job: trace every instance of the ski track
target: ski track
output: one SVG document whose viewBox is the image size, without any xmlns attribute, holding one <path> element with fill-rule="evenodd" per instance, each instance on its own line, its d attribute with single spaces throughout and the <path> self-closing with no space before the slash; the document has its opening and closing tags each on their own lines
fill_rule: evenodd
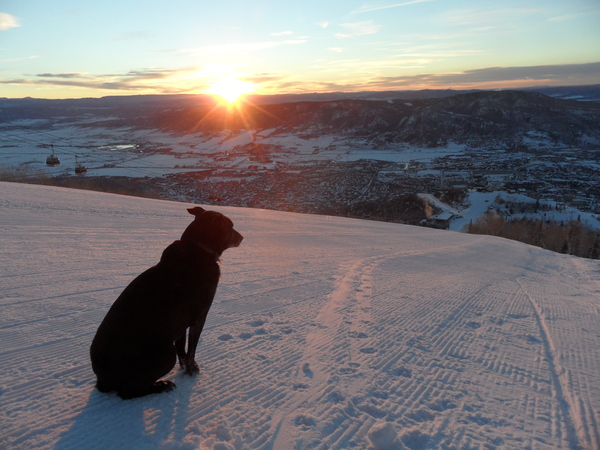
<svg viewBox="0 0 600 450">
<path fill-rule="evenodd" d="M 157 262 L 163 249 L 190 223 L 182 204 L 0 183 L 0 240 L 2 248 L 0 286 L 0 447 L 12 449 L 172 448 L 225 450 L 356 449 L 600 449 L 600 328 L 600 264 L 554 254 L 506 240 L 370 222 L 230 208 L 215 208 L 228 214 L 245 237 L 241 247 L 223 254 L 221 282 L 197 351 L 201 373 L 191 378 L 174 369 L 168 377 L 178 384 L 174 392 L 127 401 L 96 391 L 88 355 L 89 344 L 109 305 L 136 275 Z M 374 442 L 373 430 L 386 422 L 395 431 L 385 441 Z M 110 215 L 110 205 L 117 203 L 116 213 Z"/>
</svg>

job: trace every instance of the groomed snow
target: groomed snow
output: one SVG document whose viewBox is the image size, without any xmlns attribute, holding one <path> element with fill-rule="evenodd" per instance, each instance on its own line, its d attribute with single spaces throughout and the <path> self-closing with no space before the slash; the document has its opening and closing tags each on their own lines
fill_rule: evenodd
<svg viewBox="0 0 600 450">
<path fill-rule="evenodd" d="M 163 249 L 180 235 L 191 219 L 185 204 L 29 185 L 0 183 L 0 448 L 17 449 L 275 449 L 598 449 L 600 440 L 600 262 L 560 255 L 504 239 L 376 222 L 227 207 L 214 208 L 230 216 L 245 239 L 240 247 L 226 252 L 221 263 L 223 276 L 197 352 L 201 375 L 189 378 L 175 369 L 168 377 L 179 386 L 173 392 L 127 401 L 96 391 L 88 354 L 89 345 L 99 323 L 115 298 L 136 275 L 157 262 Z"/>
</svg>

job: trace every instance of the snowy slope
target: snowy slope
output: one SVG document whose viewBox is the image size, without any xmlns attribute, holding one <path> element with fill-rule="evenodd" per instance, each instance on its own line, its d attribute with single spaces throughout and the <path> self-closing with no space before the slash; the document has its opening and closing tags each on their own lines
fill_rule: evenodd
<svg viewBox="0 0 600 450">
<path fill-rule="evenodd" d="M 245 238 L 240 248 L 228 250 L 222 260 L 222 280 L 196 355 L 202 372 L 192 379 L 175 370 L 168 376 L 178 384 L 174 392 L 127 401 L 96 391 L 87 348 L 100 322 L 117 295 L 138 274 L 158 261 L 162 250 L 180 235 L 191 219 L 184 204 L 38 186 L 0 183 L 0 448 L 31 449 L 133 448 L 238 449 L 496 449 L 600 448 L 600 263 L 552 253 L 503 239 L 383 223 L 252 209 L 216 208 L 230 216 Z"/>
</svg>

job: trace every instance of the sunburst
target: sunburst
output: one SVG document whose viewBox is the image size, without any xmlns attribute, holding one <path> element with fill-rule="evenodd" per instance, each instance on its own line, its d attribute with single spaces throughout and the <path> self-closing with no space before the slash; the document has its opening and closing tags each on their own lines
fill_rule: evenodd
<svg viewBox="0 0 600 450">
<path fill-rule="evenodd" d="M 210 94 L 217 96 L 227 103 L 230 104 L 234 104 L 240 101 L 243 96 L 255 90 L 255 88 L 252 82 L 231 78 L 223 78 L 212 84 L 207 91 Z"/>
</svg>

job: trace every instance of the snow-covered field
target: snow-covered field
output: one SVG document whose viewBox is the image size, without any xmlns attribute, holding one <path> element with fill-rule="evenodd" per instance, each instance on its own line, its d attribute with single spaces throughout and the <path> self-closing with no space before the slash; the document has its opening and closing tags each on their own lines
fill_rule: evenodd
<svg viewBox="0 0 600 450">
<path fill-rule="evenodd" d="M 503 211 L 503 205 L 498 203 L 498 199 L 509 205 L 522 204 L 535 205 L 536 200 L 521 194 L 509 193 L 505 191 L 485 192 L 478 192 L 474 190 L 468 190 L 465 202 L 466 206 L 459 210 L 440 201 L 430 194 L 419 194 L 422 198 L 426 198 L 429 202 L 437 207 L 444 213 L 457 216 L 450 223 L 449 229 L 453 231 L 462 231 L 470 221 L 474 222 L 490 209 Z M 538 220 L 562 222 L 567 222 L 579 219 L 587 227 L 591 229 L 600 229 L 600 216 L 589 212 L 583 212 L 574 207 L 565 205 L 557 211 L 555 201 L 541 200 L 540 205 L 549 207 L 535 212 L 530 211 L 525 214 L 510 214 L 503 212 L 508 220 L 526 217 L 532 220 Z"/>
<path fill-rule="evenodd" d="M 86 166 L 88 175 L 99 176 L 157 177 L 167 174 L 204 170 L 211 167 L 245 169 L 259 165 L 269 168 L 274 164 L 299 164 L 320 161 L 355 161 L 365 159 L 405 163 L 410 161 L 428 163 L 438 157 L 463 154 L 466 146 L 451 143 L 445 148 L 423 148 L 401 144 L 391 144 L 386 149 L 374 149 L 372 145 L 361 140 L 332 135 L 313 137 L 276 133 L 274 129 L 251 133 L 245 130 L 235 133 L 228 132 L 202 133 L 180 135 L 151 129 L 141 130 L 127 127 L 117 128 L 103 128 L 100 121 L 93 127 L 81 127 L 75 126 L 88 123 L 83 119 L 77 123 L 51 126 L 44 120 L 18 120 L 8 123 L 0 123 L 0 166 L 14 167 L 25 164 L 33 170 L 41 170 L 52 176 L 74 174 L 76 154 L 80 163 Z M 263 164 L 248 157 L 247 146 L 254 147 L 260 146 L 271 162 Z M 47 167 L 45 161 L 51 152 L 50 144 L 55 145 L 55 153 L 62 163 L 59 167 Z M 45 127 L 50 129 L 38 130 L 34 127 Z"/>
<path fill-rule="evenodd" d="M 221 283 L 197 351 L 201 375 L 189 378 L 175 369 L 168 377 L 179 386 L 172 392 L 127 401 L 96 391 L 87 351 L 97 327 L 116 296 L 136 275 L 157 262 L 163 249 L 180 235 L 191 219 L 184 204 L 38 186 L 0 183 L 0 447 L 10 449 L 175 448 L 224 450 L 259 449 L 598 449 L 600 440 L 600 262 L 560 255 L 504 239 L 376 222 L 258 210 L 221 207 L 216 209 L 230 216 L 245 239 L 241 246 L 223 254 Z"/>
</svg>

